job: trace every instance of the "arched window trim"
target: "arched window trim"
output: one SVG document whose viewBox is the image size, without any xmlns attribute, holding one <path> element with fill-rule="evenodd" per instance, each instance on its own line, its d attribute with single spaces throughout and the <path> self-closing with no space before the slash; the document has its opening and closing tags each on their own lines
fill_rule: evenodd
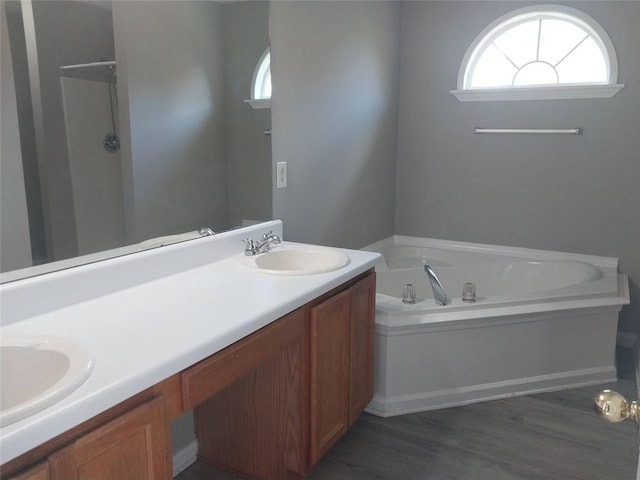
<svg viewBox="0 0 640 480">
<path fill-rule="evenodd" d="M 608 98 L 613 96 L 625 86 L 617 83 L 618 73 L 617 56 L 612 42 L 605 30 L 590 16 L 574 8 L 558 5 L 536 5 L 514 10 L 500 17 L 484 28 L 467 49 L 459 70 L 456 90 L 449 91 L 460 101 L 544 100 L 553 99 Z M 596 84 L 570 84 L 531 86 L 515 86 L 492 88 L 466 88 L 468 72 L 474 67 L 485 44 L 490 43 L 497 34 L 529 20 L 535 16 L 542 16 L 546 18 L 561 18 L 577 25 L 589 33 L 605 54 L 608 71 L 608 82 Z"/>
<path fill-rule="evenodd" d="M 258 61 L 252 77 L 251 88 L 251 98 L 244 101 L 250 104 L 255 109 L 267 109 L 271 107 L 271 98 L 264 96 L 264 85 L 266 77 L 270 72 L 271 67 L 270 54 L 270 47 L 267 47 Z"/>
</svg>

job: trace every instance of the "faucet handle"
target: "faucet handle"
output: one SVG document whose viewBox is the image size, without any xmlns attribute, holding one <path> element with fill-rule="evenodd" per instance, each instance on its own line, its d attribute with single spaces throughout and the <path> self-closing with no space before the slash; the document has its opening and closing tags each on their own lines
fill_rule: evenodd
<svg viewBox="0 0 640 480">
<path fill-rule="evenodd" d="M 243 241 L 246 245 L 245 244 L 245 249 L 244 251 L 245 255 L 254 255 L 256 250 L 256 246 L 254 240 L 250 238 L 244 238 Z"/>
<path fill-rule="evenodd" d="M 264 234 L 263 233 L 262 240 L 266 240 L 271 236 L 273 235 L 273 231 L 270 231 L 268 232 Z"/>
</svg>

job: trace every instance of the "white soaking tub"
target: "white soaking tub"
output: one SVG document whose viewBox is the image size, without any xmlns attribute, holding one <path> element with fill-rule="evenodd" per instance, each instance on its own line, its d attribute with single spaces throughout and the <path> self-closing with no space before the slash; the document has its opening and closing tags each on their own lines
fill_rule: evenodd
<svg viewBox="0 0 640 480">
<path fill-rule="evenodd" d="M 615 381 L 616 373 L 614 362 L 618 315 L 622 306 L 629 303 L 628 278 L 617 270 L 618 259 L 604 257 L 401 236 L 394 236 L 363 249 L 383 253 L 384 259 L 377 267 L 375 382 L 374 398 L 366 410 L 376 415 L 389 416 L 454 406 L 511 396 L 583 386 Z M 424 264 L 430 265 L 447 291 L 449 301 L 446 306 L 436 305 Z M 462 288 L 465 281 L 476 284 L 477 302 L 468 304 L 462 301 Z M 416 291 L 416 304 L 407 305 L 401 301 L 403 286 L 412 283 Z"/>
</svg>

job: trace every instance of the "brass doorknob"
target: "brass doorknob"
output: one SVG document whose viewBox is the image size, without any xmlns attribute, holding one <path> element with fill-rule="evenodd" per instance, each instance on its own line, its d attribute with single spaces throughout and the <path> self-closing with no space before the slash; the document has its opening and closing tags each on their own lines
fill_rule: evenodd
<svg viewBox="0 0 640 480">
<path fill-rule="evenodd" d="M 629 403 L 620 393 L 609 390 L 603 390 L 594 397 L 594 411 L 603 419 L 610 422 L 619 422 L 627 418 L 637 423 L 640 423 L 640 413 L 638 403 L 634 401 Z"/>
</svg>

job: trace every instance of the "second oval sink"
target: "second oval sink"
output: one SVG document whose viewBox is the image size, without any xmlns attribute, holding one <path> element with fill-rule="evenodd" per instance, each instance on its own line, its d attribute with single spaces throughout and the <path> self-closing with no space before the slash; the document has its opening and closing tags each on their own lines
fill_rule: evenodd
<svg viewBox="0 0 640 480">
<path fill-rule="evenodd" d="M 266 273 L 282 275 L 306 275 L 324 273 L 334 271 L 347 266 L 350 260 L 347 254 L 333 248 L 309 246 L 284 246 L 274 248 L 272 251 L 254 256 L 243 256 L 240 263 Z"/>
</svg>

